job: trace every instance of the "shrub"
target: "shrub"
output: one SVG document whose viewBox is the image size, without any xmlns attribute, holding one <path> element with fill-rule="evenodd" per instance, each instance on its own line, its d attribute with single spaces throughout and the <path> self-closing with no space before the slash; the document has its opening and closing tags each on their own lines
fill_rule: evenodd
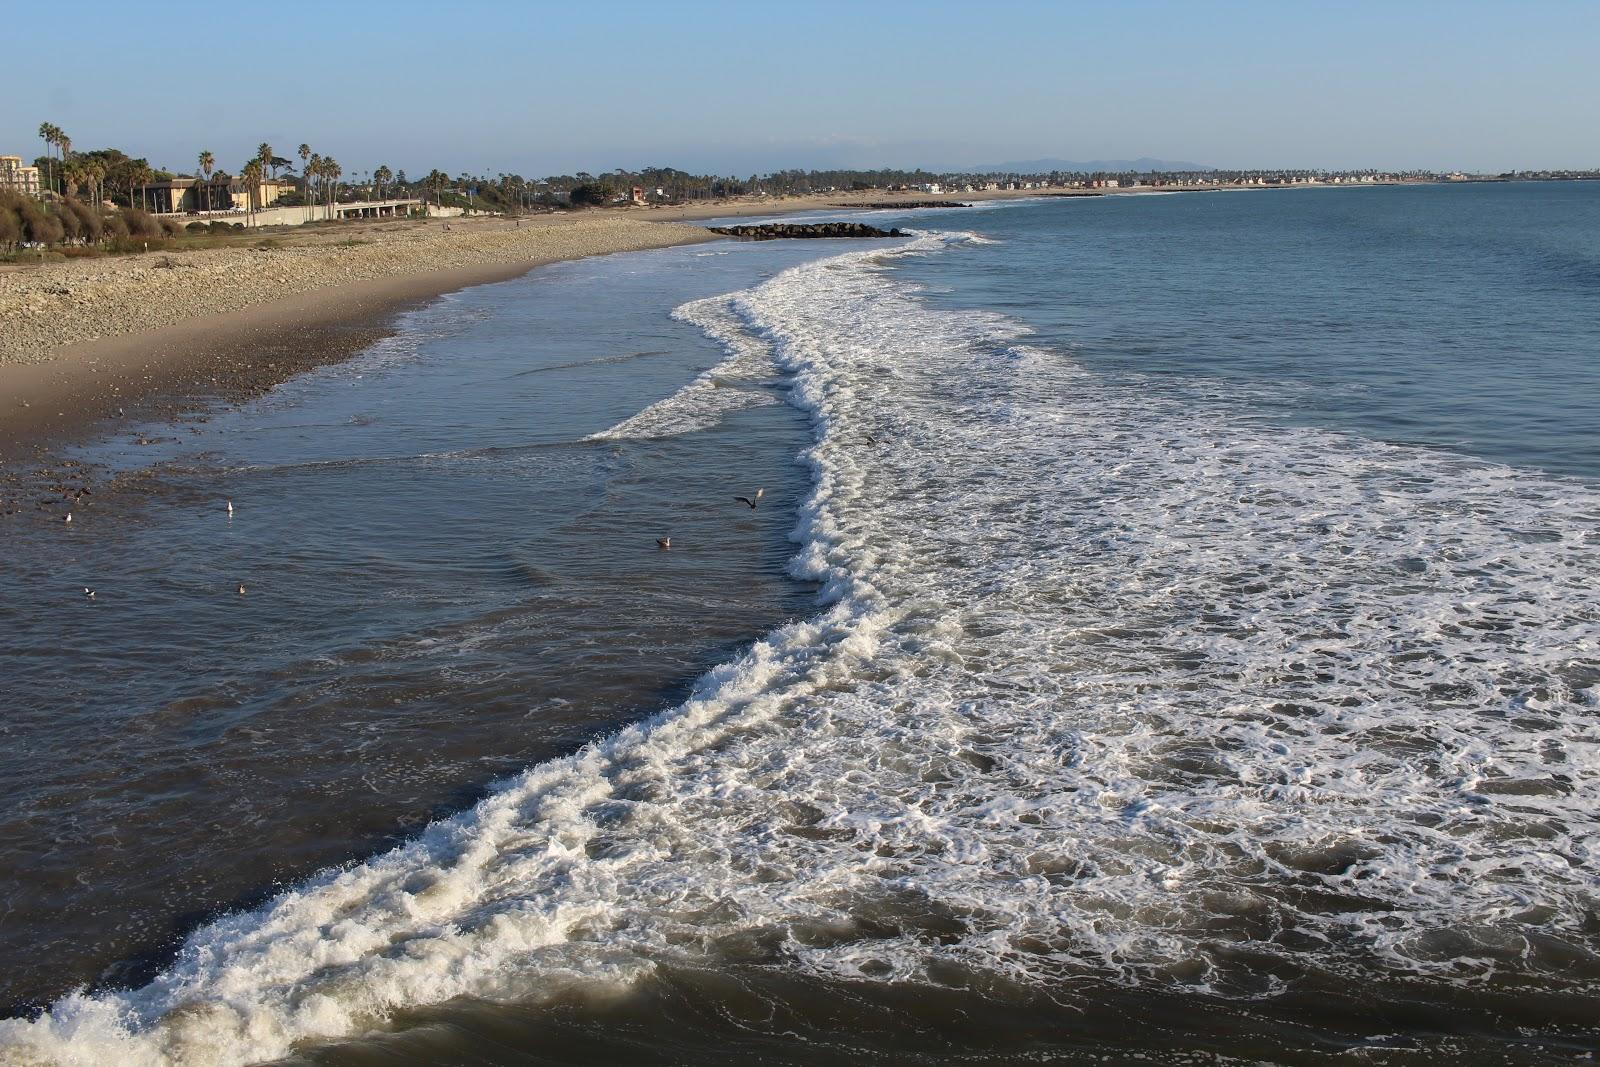
<svg viewBox="0 0 1600 1067">
<path fill-rule="evenodd" d="M 158 221 L 165 237 L 176 237 L 181 235 L 184 231 L 184 225 L 177 220 L 171 219 L 160 219 Z"/>
<path fill-rule="evenodd" d="M 208 223 L 198 221 L 194 221 L 187 224 L 185 228 L 190 234 L 203 234 L 209 231 Z"/>
<path fill-rule="evenodd" d="M 77 203 L 75 199 L 69 198 L 59 203 L 54 214 L 60 225 L 62 232 L 62 240 L 73 243 L 77 243 L 84 240 L 82 217 L 71 209 L 71 205 Z"/>
<path fill-rule="evenodd" d="M 59 219 L 45 210 L 41 203 L 25 198 L 21 202 L 20 216 L 25 240 L 51 245 L 60 243 L 64 236 L 64 230 Z"/>
<path fill-rule="evenodd" d="M 231 226 L 226 222 L 219 220 L 215 220 L 209 223 L 208 229 L 211 234 L 226 234 L 231 232 Z"/>
<path fill-rule="evenodd" d="M 13 206 L 4 202 L 0 202 L 0 249 L 11 250 L 22 241 L 22 227 L 20 217 Z"/>
<path fill-rule="evenodd" d="M 121 208 L 121 214 L 130 236 L 139 237 L 160 237 L 163 233 L 162 228 L 152 216 L 139 208 Z"/>
<path fill-rule="evenodd" d="M 104 219 L 101 213 L 88 205 L 74 199 L 68 199 L 63 202 L 60 213 L 68 236 L 92 243 L 98 243 L 102 237 L 104 225 Z"/>
</svg>

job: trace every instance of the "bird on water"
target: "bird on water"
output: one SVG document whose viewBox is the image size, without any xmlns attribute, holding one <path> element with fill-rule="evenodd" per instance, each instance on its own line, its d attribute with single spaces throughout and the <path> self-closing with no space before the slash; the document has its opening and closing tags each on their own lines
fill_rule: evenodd
<svg viewBox="0 0 1600 1067">
<path fill-rule="evenodd" d="M 244 583 L 240 582 L 237 587 L 237 593 L 241 596 L 245 595 L 246 591 L 246 587 Z"/>
<path fill-rule="evenodd" d="M 656 539 L 656 543 L 661 550 L 670 550 L 671 546 L 671 536 Z"/>
<path fill-rule="evenodd" d="M 83 592 L 86 598 L 92 599 L 95 598 L 96 594 L 94 589 L 88 587 L 84 587 Z"/>
<path fill-rule="evenodd" d="M 226 501 L 226 512 L 230 518 L 234 512 L 234 507 L 230 499 Z"/>
<path fill-rule="evenodd" d="M 753 510 L 757 508 L 757 503 L 762 497 L 764 493 L 764 488 L 758 488 L 753 497 L 740 496 L 736 496 L 734 500 L 745 504 Z"/>
<path fill-rule="evenodd" d="M 70 511 L 65 514 L 63 522 L 70 524 L 73 520 L 73 515 Z"/>
</svg>

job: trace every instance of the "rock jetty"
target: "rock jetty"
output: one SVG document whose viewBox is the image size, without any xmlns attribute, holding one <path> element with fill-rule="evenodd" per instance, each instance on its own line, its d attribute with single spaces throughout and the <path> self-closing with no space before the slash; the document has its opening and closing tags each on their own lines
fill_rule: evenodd
<svg viewBox="0 0 1600 1067">
<path fill-rule="evenodd" d="M 768 240 L 792 238 L 889 238 L 907 236 L 901 229 L 885 230 L 859 223 L 836 222 L 832 223 L 798 224 L 757 224 L 722 227 L 709 227 L 711 232 L 721 235 L 754 240 Z"/>
<path fill-rule="evenodd" d="M 875 210 L 907 210 L 929 208 L 966 208 L 972 206 L 968 203 L 957 201 L 905 200 L 897 201 L 877 202 L 865 205 L 861 204 L 835 203 L 834 207 L 859 209 L 865 206 Z"/>
</svg>

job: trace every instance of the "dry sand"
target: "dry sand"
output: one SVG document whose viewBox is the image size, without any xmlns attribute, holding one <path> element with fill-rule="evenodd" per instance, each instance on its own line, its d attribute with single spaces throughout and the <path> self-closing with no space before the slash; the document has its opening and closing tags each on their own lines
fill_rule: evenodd
<svg viewBox="0 0 1600 1067">
<path fill-rule="evenodd" d="M 676 244 L 706 237 L 702 232 L 611 213 L 604 215 L 538 216 L 520 225 L 499 218 L 356 225 L 265 233 L 252 242 L 227 248 L 60 261 L 0 273 L 0 366 L 56 359 L 62 346 L 160 329 L 194 318 L 262 306 L 301 293 L 318 292 L 336 301 L 338 288 L 363 281 L 480 266 L 528 267 L 557 260 Z"/>
</svg>

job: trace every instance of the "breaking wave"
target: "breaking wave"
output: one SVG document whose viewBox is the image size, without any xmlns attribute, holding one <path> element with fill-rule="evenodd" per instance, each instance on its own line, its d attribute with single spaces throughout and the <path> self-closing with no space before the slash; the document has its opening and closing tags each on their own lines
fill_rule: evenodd
<svg viewBox="0 0 1600 1067">
<path fill-rule="evenodd" d="M 393 1012 L 461 996 L 526 1000 L 634 983 L 660 965 L 774 964 L 859 981 L 952 983 L 972 974 L 1040 989 L 1078 976 L 1258 998 L 1303 975 L 1451 985 L 1506 978 L 1536 989 L 1600 986 L 1597 831 L 1600 494 L 1590 487 L 1442 453 L 1232 418 L 1225 402 L 1146 394 L 1092 374 L 998 315 L 932 310 L 894 276 L 895 258 L 939 253 L 966 238 L 931 234 L 893 251 L 856 252 L 792 269 L 760 287 L 679 309 L 730 351 L 721 367 L 604 436 L 686 432 L 719 417 L 717 376 L 757 381 L 780 372 L 816 429 L 793 569 L 824 588 L 818 615 L 779 630 L 704 678 L 682 706 L 507 782 L 480 804 L 376 860 L 321 875 L 260 908 L 196 930 L 167 974 L 139 990 L 67 997 L 38 1019 L 0 1023 L 0 1053 L 18 1063 L 251 1063 L 378 1025 Z"/>
</svg>

